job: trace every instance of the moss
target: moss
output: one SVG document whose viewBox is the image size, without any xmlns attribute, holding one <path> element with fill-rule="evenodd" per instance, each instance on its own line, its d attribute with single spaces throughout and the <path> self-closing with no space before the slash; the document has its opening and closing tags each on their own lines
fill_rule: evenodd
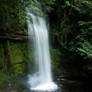
<svg viewBox="0 0 92 92">
<path fill-rule="evenodd" d="M 18 44 L 14 43 L 11 43 L 11 61 L 14 63 L 22 62 L 23 60 L 23 54 L 20 48 L 20 44 L 16 43 Z M 23 47 L 23 46 L 22 45 L 22 47 Z"/>
<path fill-rule="evenodd" d="M 10 92 L 17 92 L 15 90 L 11 90 Z"/>
<path fill-rule="evenodd" d="M 5 92 L 2 90 L 0 90 L 0 92 Z"/>
<path fill-rule="evenodd" d="M 4 72 L 0 71 L 0 87 L 4 84 L 8 82 L 10 77 L 9 77 L 7 73 L 2 73 Z"/>
<path fill-rule="evenodd" d="M 23 32 L 25 35 L 28 35 L 28 32 L 25 28 Z"/>
<path fill-rule="evenodd" d="M 25 42 L 20 42 L 22 43 L 16 42 L 11 42 L 11 56 L 12 66 L 10 72 L 13 74 L 17 75 L 18 77 L 18 75 L 21 76 L 24 74 L 25 74 L 24 71 L 26 66 L 28 62 L 28 52 L 27 43 Z"/>
<path fill-rule="evenodd" d="M 28 54 L 27 43 L 21 43 L 15 42 L 17 43 L 11 42 L 11 59 L 12 63 L 17 63 L 25 61 L 29 60 L 28 59 Z"/>
<path fill-rule="evenodd" d="M 29 62 L 28 52 L 28 48 L 27 47 L 28 43 L 26 42 L 19 42 L 13 41 L 15 42 L 10 42 L 10 58 L 11 64 L 9 68 L 9 74 L 14 75 L 18 75 L 16 76 L 20 75 L 19 76 L 23 75 L 23 72 L 25 75 L 25 69 L 26 71 L 28 60 Z M 2 42 L 0 42 L 0 68 L 1 70 L 0 71 L 5 72 L 7 72 L 8 63 L 7 65 L 8 62 L 7 61 L 8 58 L 7 57 L 6 44 Z"/>
<path fill-rule="evenodd" d="M 15 64 L 11 70 L 13 70 L 13 71 L 16 76 L 20 76 L 24 75 L 24 66 L 21 64 Z"/>
</svg>

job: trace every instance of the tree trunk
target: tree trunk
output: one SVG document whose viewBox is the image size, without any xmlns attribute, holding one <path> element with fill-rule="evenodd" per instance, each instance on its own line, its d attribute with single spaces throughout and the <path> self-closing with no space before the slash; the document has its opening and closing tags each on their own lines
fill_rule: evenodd
<svg viewBox="0 0 92 92">
<path fill-rule="evenodd" d="M 10 41 L 8 39 L 6 43 L 7 45 L 6 50 L 7 62 L 7 69 L 9 72 L 11 65 L 11 57 L 10 54 L 11 56 L 10 51 L 11 53 L 10 48 Z"/>
</svg>

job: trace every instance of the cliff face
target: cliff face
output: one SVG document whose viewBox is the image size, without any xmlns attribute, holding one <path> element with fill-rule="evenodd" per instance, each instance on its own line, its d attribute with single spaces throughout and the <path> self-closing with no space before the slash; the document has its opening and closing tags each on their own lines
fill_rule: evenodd
<svg viewBox="0 0 92 92">
<path fill-rule="evenodd" d="M 11 76 L 12 74 L 17 76 L 21 76 L 25 74 L 27 72 L 25 72 L 27 69 L 27 65 L 29 60 L 28 53 L 28 36 L 24 33 L 15 33 L 17 32 L 9 33 L 8 31 L 6 32 L 1 32 L 0 35 L 0 71 L 8 72 Z"/>
</svg>

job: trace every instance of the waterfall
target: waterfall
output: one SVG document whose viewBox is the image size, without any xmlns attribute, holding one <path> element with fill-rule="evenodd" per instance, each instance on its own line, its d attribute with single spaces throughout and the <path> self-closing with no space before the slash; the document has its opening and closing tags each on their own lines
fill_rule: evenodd
<svg viewBox="0 0 92 92">
<path fill-rule="evenodd" d="M 51 68 L 51 62 L 49 48 L 49 41 L 48 32 L 48 28 L 46 24 L 45 18 L 41 16 L 36 15 L 30 12 L 30 11 L 27 7 L 27 13 L 28 19 L 27 21 L 28 25 L 28 29 L 29 41 L 30 39 L 30 35 L 32 36 L 34 45 L 34 61 L 32 62 L 35 62 L 35 71 L 34 73 L 29 75 L 28 78 L 28 82 L 30 86 L 30 89 L 33 90 L 42 90 L 44 91 L 57 89 L 57 85 L 53 82 Z M 29 43 L 29 47 L 30 45 L 31 44 L 33 43 Z"/>
</svg>

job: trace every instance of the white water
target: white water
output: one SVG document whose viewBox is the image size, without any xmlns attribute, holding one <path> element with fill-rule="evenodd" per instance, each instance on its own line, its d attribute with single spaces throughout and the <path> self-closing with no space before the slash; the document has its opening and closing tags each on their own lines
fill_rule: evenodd
<svg viewBox="0 0 92 92">
<path fill-rule="evenodd" d="M 34 73 L 34 74 L 28 76 L 29 79 L 28 80 L 29 86 L 30 84 L 30 89 L 32 90 L 36 90 L 49 91 L 57 89 L 57 85 L 53 82 L 51 70 L 51 62 L 49 48 L 49 44 L 48 40 L 49 42 L 48 35 L 48 30 L 45 19 L 44 18 L 33 14 L 28 10 L 27 9 L 27 14 L 29 18 L 27 22 L 28 22 L 28 35 L 32 35 L 33 37 L 34 45 L 34 49 L 35 53 L 34 58 L 36 70 Z M 32 23 L 30 23 L 30 19 L 32 19 Z M 30 41 L 30 38 L 29 39 Z"/>
</svg>

